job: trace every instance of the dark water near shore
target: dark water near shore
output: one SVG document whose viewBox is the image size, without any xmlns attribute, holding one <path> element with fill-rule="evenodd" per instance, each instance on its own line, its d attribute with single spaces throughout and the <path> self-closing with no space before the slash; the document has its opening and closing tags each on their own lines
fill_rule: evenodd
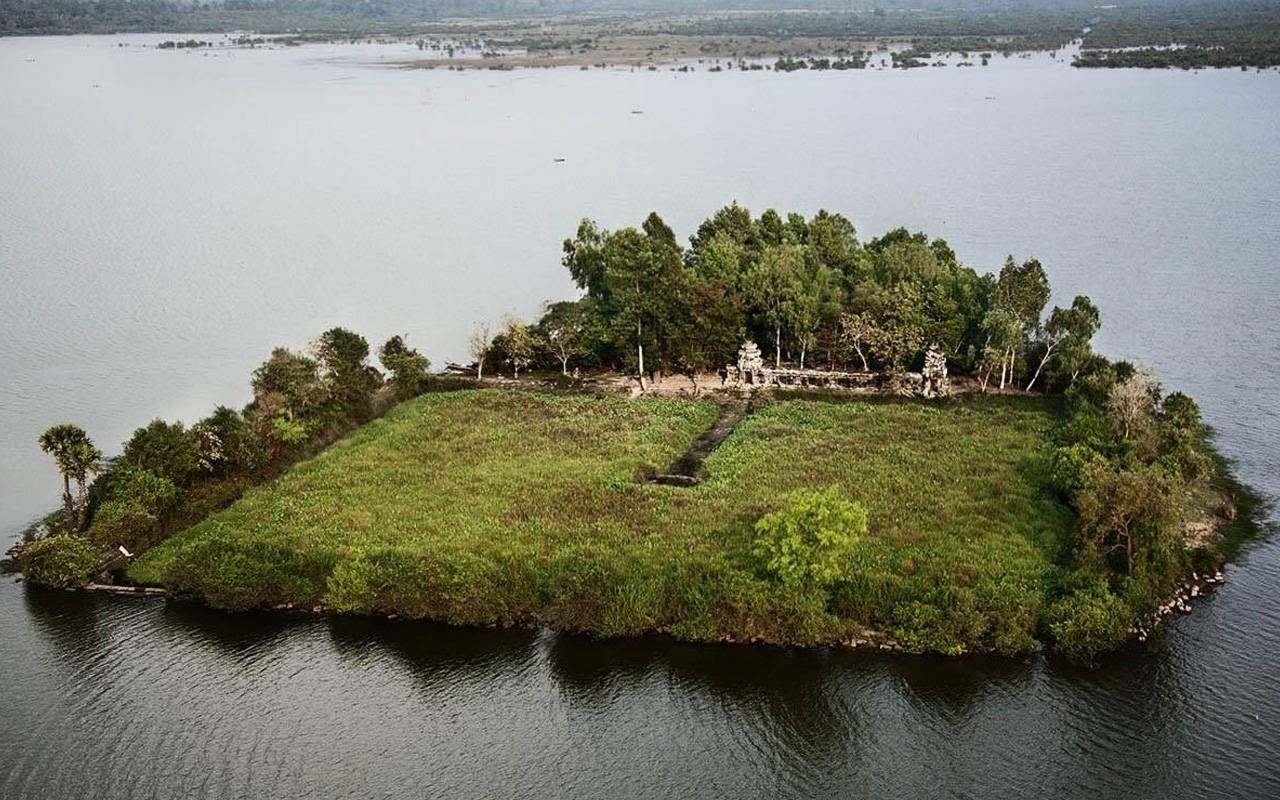
<svg viewBox="0 0 1280 800">
<path fill-rule="evenodd" d="M 1152 365 L 1170 386 L 1196 395 L 1243 478 L 1272 499 L 1280 495 L 1280 269 L 1280 73 L 1077 72 L 1045 58 L 998 60 L 990 68 L 847 74 L 388 71 L 367 64 L 391 50 L 341 47 L 207 54 L 116 48 L 167 37 L 0 39 L 0 533 L 7 538 L 56 499 L 56 477 L 33 440 L 50 422 L 77 420 L 109 451 L 152 416 L 194 420 L 216 403 L 243 404 L 250 370 L 277 344 L 295 345 L 337 323 L 379 339 L 401 331 L 439 362 L 460 356 L 472 322 L 570 294 L 557 249 L 583 214 L 619 227 L 656 208 L 684 234 L 721 203 L 844 211 L 869 236 L 901 223 L 945 236 L 965 261 L 994 271 L 1007 251 L 1044 260 L 1060 303 L 1088 292 L 1103 310 L 1102 350 Z M 537 632 L 462 631 L 398 622 L 223 615 L 192 606 L 38 591 L 0 580 L 0 798 L 303 797 L 1280 797 L 1280 543 L 1264 536 L 1244 548 L 1220 591 L 1171 623 L 1160 641 L 1085 672 L 1043 657 L 1024 663 L 684 645 L 658 640 L 604 644 Z"/>
</svg>

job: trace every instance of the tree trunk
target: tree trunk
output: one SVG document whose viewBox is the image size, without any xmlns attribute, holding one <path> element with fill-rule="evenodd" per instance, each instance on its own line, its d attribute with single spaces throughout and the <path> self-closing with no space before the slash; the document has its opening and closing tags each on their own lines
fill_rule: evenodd
<svg viewBox="0 0 1280 800">
<path fill-rule="evenodd" d="M 637 326 L 637 341 L 638 363 L 639 377 L 642 391 L 647 391 L 647 383 L 645 374 L 644 355 L 642 340 L 642 325 L 638 321 Z"/>
<path fill-rule="evenodd" d="M 775 368 L 780 369 L 781 352 L 780 341 L 780 323 L 775 328 Z"/>
<path fill-rule="evenodd" d="M 862 363 L 862 368 L 864 372 L 869 372 L 869 365 L 860 344 L 855 343 L 855 349 Z"/>
<path fill-rule="evenodd" d="M 63 496 L 67 526 L 71 529 L 75 529 L 76 519 L 76 515 L 73 498 L 70 489 L 70 478 L 69 474 L 64 473 L 64 492 Z"/>
<path fill-rule="evenodd" d="M 806 356 L 807 348 L 807 344 L 802 343 L 799 362 L 799 368 L 803 370 Z"/>
<path fill-rule="evenodd" d="M 85 474 L 77 474 L 77 517 L 76 530 L 83 529 L 86 520 L 87 502 L 86 490 L 87 480 Z"/>
<path fill-rule="evenodd" d="M 568 376 L 567 366 L 568 356 L 562 358 L 562 375 Z"/>
<path fill-rule="evenodd" d="M 1051 356 L 1053 351 L 1053 347 L 1049 347 L 1037 368 L 1032 378 L 1026 387 L 1026 391 L 1030 392 L 1033 386 L 1041 373 L 1042 370 Z"/>
</svg>

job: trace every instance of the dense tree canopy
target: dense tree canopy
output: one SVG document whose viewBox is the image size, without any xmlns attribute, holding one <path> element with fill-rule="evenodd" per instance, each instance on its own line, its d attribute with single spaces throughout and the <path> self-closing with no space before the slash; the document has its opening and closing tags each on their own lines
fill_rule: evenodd
<svg viewBox="0 0 1280 800">
<path fill-rule="evenodd" d="M 1040 261 L 1008 259 L 998 275 L 982 274 L 962 264 L 948 242 L 900 227 L 863 244 L 848 218 L 822 209 L 811 217 L 769 209 L 757 216 L 736 202 L 716 211 L 696 228 L 687 247 L 681 247 L 670 227 L 654 212 L 638 227 L 609 231 L 586 219 L 564 243 L 563 264 L 584 294 L 579 301 L 554 303 L 534 329 L 557 366 L 567 374 L 570 363 L 619 367 L 635 372 L 644 381 L 655 371 L 708 372 L 729 363 L 744 338 L 760 342 L 774 365 L 899 372 L 919 368 L 925 350 L 937 343 L 953 370 L 999 386 L 1066 386 L 1092 355 L 1088 344 L 1100 322 L 1097 310 L 1086 296 L 1042 319 L 1051 289 Z M 564 349 L 565 320 L 571 319 L 574 347 Z"/>
</svg>

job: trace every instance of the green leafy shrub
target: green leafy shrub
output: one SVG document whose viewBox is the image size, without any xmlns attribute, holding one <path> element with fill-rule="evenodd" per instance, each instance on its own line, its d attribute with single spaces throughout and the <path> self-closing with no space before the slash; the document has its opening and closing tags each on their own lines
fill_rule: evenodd
<svg viewBox="0 0 1280 800">
<path fill-rule="evenodd" d="M 1056 448 L 1054 452 L 1051 479 L 1054 487 L 1064 497 L 1073 501 L 1085 490 L 1086 476 L 1093 465 L 1105 465 L 1106 458 L 1088 445 L 1082 444 L 1074 444 L 1069 446 Z"/>
<path fill-rule="evenodd" d="M 111 493 L 96 511 L 89 534 L 94 542 L 113 548 L 122 545 L 136 553 L 159 541 L 163 517 L 174 505 L 177 500 L 178 492 L 173 482 L 150 471 L 132 466 L 125 466 L 113 471 Z"/>
<path fill-rule="evenodd" d="M 787 495 L 787 506 L 764 517 L 757 522 L 754 554 L 761 559 L 767 572 L 783 584 L 795 586 L 827 586 L 837 579 L 848 566 L 853 543 L 867 532 L 867 512 L 861 504 L 844 499 L 834 486 L 822 492 L 800 491 Z"/>
<path fill-rule="evenodd" d="M 1102 579 L 1082 578 L 1070 592 L 1050 606 L 1047 612 L 1048 626 L 1057 650 L 1074 660 L 1087 662 L 1093 659 L 1097 654 L 1117 648 L 1126 640 L 1133 616 L 1132 611 L 1122 598 L 1111 592 Z"/>
<path fill-rule="evenodd" d="M 23 549 L 20 560 L 20 565 L 28 580 L 38 584 L 57 587 L 84 583 L 100 560 L 89 540 L 82 536 L 66 534 L 54 536 L 33 542 Z"/>
<path fill-rule="evenodd" d="M 148 471 L 181 487 L 198 468 L 199 458 L 197 440 L 179 421 L 171 424 L 157 418 L 144 427 L 137 429 L 126 444 L 119 463 Z"/>
<path fill-rule="evenodd" d="M 408 347 L 403 336 L 395 334 L 379 349 L 379 358 L 383 365 L 391 374 L 397 397 L 404 400 L 417 396 L 425 390 L 430 361 L 416 350 Z"/>
<path fill-rule="evenodd" d="M 213 413 L 193 426 L 191 430 L 197 446 L 197 461 L 201 471 L 220 476 L 237 471 L 248 471 L 259 467 L 264 456 L 260 444 L 255 441 L 251 427 L 241 414 L 225 406 L 218 406 Z"/>
</svg>

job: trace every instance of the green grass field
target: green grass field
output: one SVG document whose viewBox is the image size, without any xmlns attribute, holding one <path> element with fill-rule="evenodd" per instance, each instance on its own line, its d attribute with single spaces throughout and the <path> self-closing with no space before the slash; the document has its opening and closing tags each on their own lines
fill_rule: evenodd
<svg viewBox="0 0 1280 800">
<path fill-rule="evenodd" d="M 359 612 L 390 612 L 463 624 L 533 624 L 610 636 L 662 631 L 694 640 L 736 639 L 811 644 L 863 637 L 867 629 L 887 632 L 913 651 L 1029 650 L 1069 540 L 1073 516 L 1044 485 L 1045 434 L 1057 407 L 1043 398 L 969 398 L 955 405 L 783 399 L 758 409 L 706 460 L 706 482 L 692 489 L 637 483 L 636 477 L 666 468 L 716 419 L 716 406 L 707 402 L 481 390 L 425 395 L 395 409 L 216 515 L 142 555 L 130 577 L 198 594 L 216 606 L 236 609 L 289 602 Z M 752 553 L 755 520 L 782 505 L 787 491 L 836 485 L 868 508 L 870 532 L 856 543 L 855 567 L 829 590 L 788 587 L 766 578 Z"/>
</svg>

